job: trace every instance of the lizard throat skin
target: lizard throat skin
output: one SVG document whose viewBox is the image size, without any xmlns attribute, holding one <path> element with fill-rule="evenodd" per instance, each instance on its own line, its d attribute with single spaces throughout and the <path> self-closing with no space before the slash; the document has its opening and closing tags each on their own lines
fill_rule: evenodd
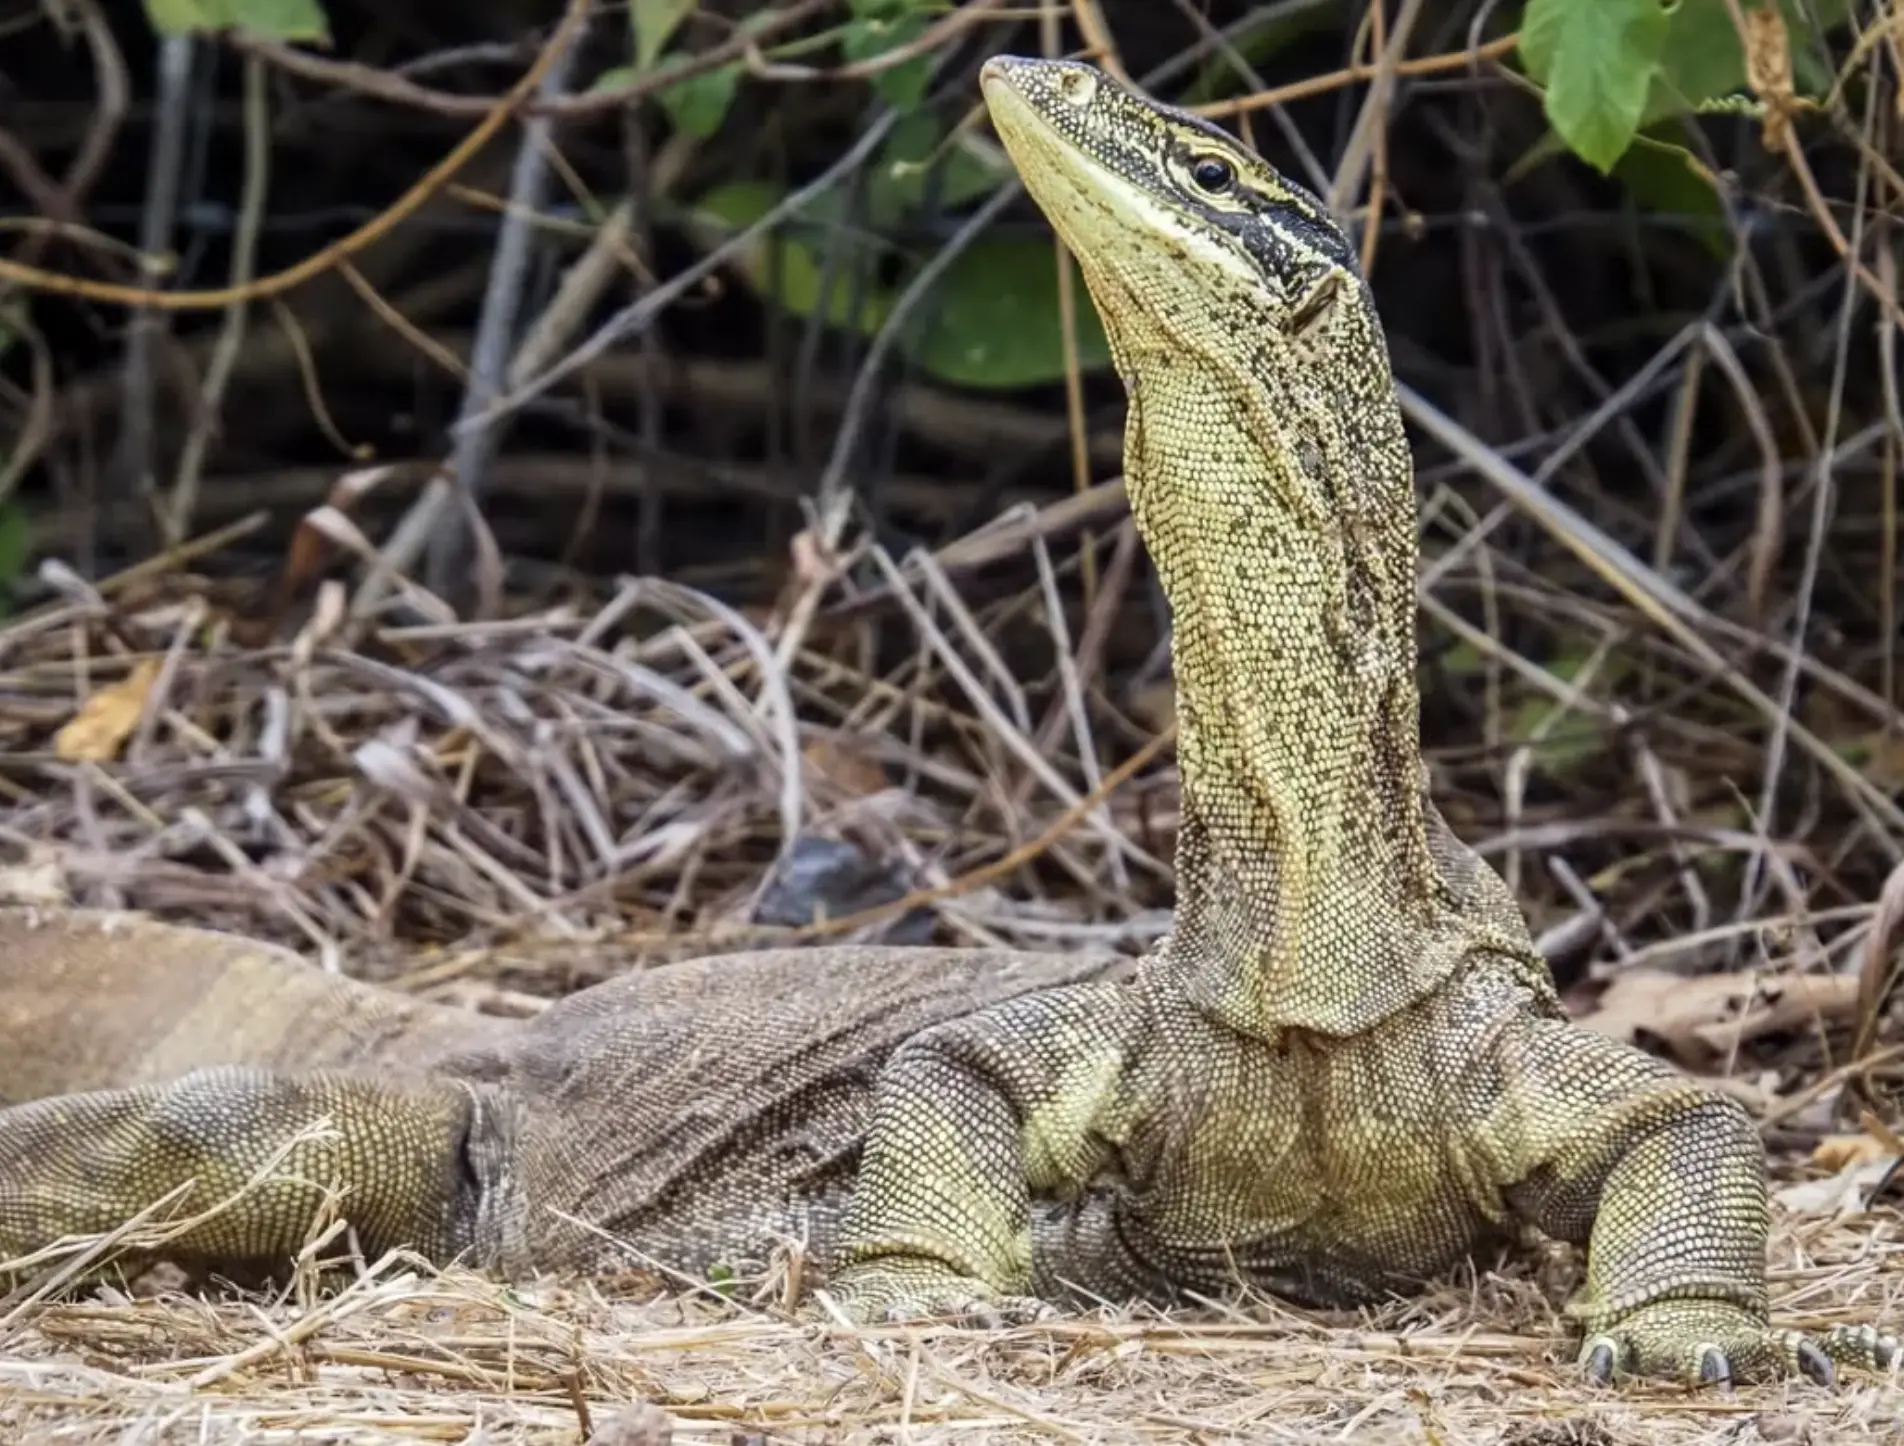
<svg viewBox="0 0 1904 1446">
<path fill-rule="evenodd" d="M 996 129 L 1031 195 L 1080 264 L 1129 396 L 1124 470 L 1133 513 L 1172 606 L 1184 816 L 1178 854 L 1179 906 L 1168 958 L 1200 1002 L 1237 1027 L 1262 1036 L 1290 1026 L 1340 1033 L 1365 1028 L 1437 987 L 1472 945 L 1436 863 L 1419 745 L 1414 633 L 1416 545 L 1411 458 L 1390 378 L 1380 324 L 1347 240 L 1317 202 L 1212 125 L 1138 101 L 1084 65 L 1001 57 L 987 63 L 981 79 Z"/>
</svg>

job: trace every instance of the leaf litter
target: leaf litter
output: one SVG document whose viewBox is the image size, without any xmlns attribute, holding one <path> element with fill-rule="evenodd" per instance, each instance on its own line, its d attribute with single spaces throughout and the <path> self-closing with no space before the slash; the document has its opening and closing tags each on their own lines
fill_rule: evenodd
<svg viewBox="0 0 1904 1446">
<path fill-rule="evenodd" d="M 1087 716 L 1073 669 L 1041 719 L 987 642 L 1015 606 L 953 602 L 930 566 L 879 559 L 879 590 L 898 601 L 914 641 L 872 666 L 851 568 L 808 569 L 789 585 L 814 594 L 760 618 L 678 584 L 626 579 L 604 593 L 463 621 L 406 584 L 407 617 L 354 629 L 340 584 L 320 581 L 294 616 L 187 573 L 145 569 L 128 587 L 67 586 L 61 599 L 0 629 L 0 896 L 130 908 L 291 944 L 315 963 L 475 1008 L 519 1014 L 613 972 L 693 955 L 820 935 L 1140 951 L 1167 929 L 1174 773 L 1159 768 L 1094 803 L 1088 781 L 1111 773 L 1088 724 L 1072 740 L 1088 761 L 1049 746 Z M 1563 1310 L 1578 1258 L 1558 1246 L 1474 1267 L 1412 1299 L 1356 1313 L 1310 1312 L 1246 1295 L 1192 1313 L 1123 1308 L 999 1332 L 935 1326 L 849 1329 L 788 1314 L 801 1263 L 788 1258 L 767 1279 L 696 1286 L 647 1274 L 506 1284 L 401 1256 L 352 1264 L 341 1285 L 314 1272 L 349 1240 L 332 1221 L 277 1290 L 189 1292 L 162 1268 L 135 1280 L 18 1294 L 0 1319 L 0 1434 L 24 1442 L 1045 1442 L 1745 1443 L 1898 1439 L 1899 1395 L 1890 1381 L 1742 1388 L 1728 1396 L 1655 1384 L 1594 1391 L 1572 1375 Z M 1827 1128 L 1837 1094 L 1878 1081 L 1893 1053 L 1867 981 L 1887 956 L 1892 914 L 1870 908 L 1858 974 L 1787 966 L 1693 975 L 1629 960 L 1571 998 L 1586 1021 L 1737 1085 L 1805 1149 L 1779 1148 L 1773 1291 L 1780 1317 L 1807 1328 L 1900 1317 L 1896 1206 L 1871 1198 L 1896 1165 L 1895 1141 Z M 799 614 L 816 620 L 791 649 L 779 624 Z"/>
</svg>

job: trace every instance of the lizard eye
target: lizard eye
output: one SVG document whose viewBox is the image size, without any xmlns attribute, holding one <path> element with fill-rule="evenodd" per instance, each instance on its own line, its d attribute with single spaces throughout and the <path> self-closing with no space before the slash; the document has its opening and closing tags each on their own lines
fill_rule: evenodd
<svg viewBox="0 0 1904 1446">
<path fill-rule="evenodd" d="M 1215 156 L 1203 156 L 1192 163 L 1191 180 L 1201 190 L 1214 196 L 1228 191 L 1235 179 L 1234 167 L 1225 159 Z"/>
</svg>

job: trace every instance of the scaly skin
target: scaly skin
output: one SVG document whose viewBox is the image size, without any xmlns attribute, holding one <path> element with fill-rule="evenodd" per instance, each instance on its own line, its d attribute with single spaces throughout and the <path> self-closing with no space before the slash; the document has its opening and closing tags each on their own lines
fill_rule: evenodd
<svg viewBox="0 0 1904 1446">
<path fill-rule="evenodd" d="M 166 1249 L 187 1264 L 281 1268 L 299 1249 L 330 1185 L 371 1253 L 400 1245 L 508 1273 L 646 1258 L 686 1273 L 759 1260 L 785 1235 L 832 1263 L 830 1289 L 859 1318 L 1035 1311 L 1064 1296 L 1169 1298 L 1247 1280 L 1302 1301 L 1350 1305 L 1420 1283 L 1518 1220 L 1587 1247 L 1582 1358 L 1590 1370 L 1717 1380 L 1890 1363 L 1898 1344 L 1872 1329 L 1809 1339 L 1767 1321 L 1763 1153 L 1740 1106 L 1639 1052 L 1570 1026 L 1504 883 L 1448 831 L 1427 795 L 1416 730 L 1412 473 L 1378 323 L 1346 240 L 1317 204 L 1219 131 L 1130 94 L 1083 65 L 999 59 L 984 72 L 991 113 L 1029 189 L 1079 259 L 1131 397 L 1126 466 L 1131 505 L 1174 609 L 1183 801 L 1174 932 L 1134 970 L 1068 957 L 925 949 L 814 949 L 701 960 L 609 979 L 525 1023 L 479 1019 L 325 976 L 244 940 L 114 915 L 0 910 L 0 1153 L 0 1263 L 69 1233 L 99 1233 L 178 1186 L 196 1211 L 254 1180 L 287 1148 L 291 1167 Z"/>
<path fill-rule="evenodd" d="M 977 950 L 854 947 L 764 951 L 627 972 L 559 1001 L 531 1021 L 485 1018 L 320 973 L 286 952 L 235 937 L 111 912 L 0 909 L 0 1265 L 70 1236 L 104 1233 L 175 1189 L 191 1186 L 169 1215 L 194 1216 L 264 1177 L 266 1182 L 168 1244 L 163 1256 L 193 1269 L 276 1275 L 298 1254 L 331 1187 L 369 1256 L 399 1247 L 516 1276 L 529 1271 L 653 1263 L 689 1273 L 757 1268 L 783 1240 L 799 1241 L 819 1261 L 831 1250 L 880 1068 L 896 1044 L 933 1024 L 1034 989 L 1103 977 L 1128 967 L 1118 960 Z"/>
<path fill-rule="evenodd" d="M 1841 1331 L 1815 1341 L 1769 1324 L 1764 1270 L 1768 1212 L 1761 1145 L 1740 1105 L 1638 1051 L 1571 1026 L 1506 885 L 1448 831 L 1430 798 L 1419 750 L 1414 638 L 1416 538 L 1411 463 L 1378 318 L 1347 239 L 1319 204 L 1222 131 L 1137 95 L 1084 64 L 998 57 L 982 80 L 995 127 L 1029 191 L 1079 263 L 1130 398 L 1124 471 L 1132 509 L 1173 610 L 1183 801 L 1174 932 L 1130 981 L 1047 990 L 934 1028 L 903 1045 L 885 1070 L 833 1287 L 862 1318 L 1021 1308 L 1070 1284 L 1111 1299 L 1219 1290 L 1239 1277 L 1307 1302 L 1347 1306 L 1420 1283 L 1517 1219 L 1588 1248 L 1585 1286 L 1576 1301 L 1587 1369 L 1711 1380 L 1889 1363 L 1897 1343 L 1875 1331 Z"/>
</svg>

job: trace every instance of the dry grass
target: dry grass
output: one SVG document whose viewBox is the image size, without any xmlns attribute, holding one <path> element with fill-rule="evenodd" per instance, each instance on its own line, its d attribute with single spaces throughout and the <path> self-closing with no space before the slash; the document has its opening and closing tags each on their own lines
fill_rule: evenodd
<svg viewBox="0 0 1904 1446">
<path fill-rule="evenodd" d="M 895 656 L 824 622 L 840 574 L 809 578 L 768 617 L 743 615 L 687 588 L 655 582 L 486 624 L 431 617 L 351 632 L 334 591 L 261 642 L 241 644 L 216 588 L 175 575 L 84 589 L 0 631 L 0 837 L 14 894 L 40 891 L 276 937 L 397 986 L 520 1013 L 613 967 L 758 936 L 747 920 L 852 908 L 990 865 L 1064 815 L 1144 732 L 1107 742 L 1096 644 L 1050 639 L 1075 665 L 1041 688 L 1021 683 L 993 641 L 1037 614 L 1023 596 L 970 605 L 923 561 L 903 569 L 876 554 L 871 575 L 896 590 L 915 646 Z M 1175 1318 L 1120 1315 L 993 1334 L 948 1329 L 835 1332 L 770 1310 L 624 1282 L 563 1282 L 519 1290 L 395 1258 L 371 1264 L 342 1289 L 208 1299 L 159 1286 L 21 1298 L 0 1321 L 0 1439 L 24 1442 L 584 1442 L 639 1446 L 605 1427 L 633 1401 L 665 1408 L 678 1441 L 1388 1441 L 1438 1444 L 1892 1440 L 1904 1399 L 1890 1383 L 1745 1388 L 1730 1397 L 1659 1387 L 1590 1391 L 1571 1376 L 1558 1307 L 1571 1277 L 1538 1260 L 1362 1318 L 1298 1314 L 1269 1303 Z M 1140 948 L 1166 921 L 1173 782 L 1167 768 L 1090 812 L 1032 862 L 961 895 L 928 901 L 925 924 L 950 941 Z M 1882 1209 L 1839 1222 L 1785 1217 L 1775 1252 L 1780 1313 L 1795 1324 L 1899 1320 L 1896 1212 Z M 1867 903 L 1837 910 L 1827 948 L 1812 933 L 1826 915 L 1756 915 L 1765 937 L 1793 940 L 1780 968 L 1811 968 L 1881 948 L 1890 925 Z M 1776 1099 L 1843 1063 L 1847 1020 L 1727 1061 Z M 104 759 L 61 757 L 57 733 L 86 700 L 142 674 L 119 740 Z M 890 888 L 799 883 L 794 838 L 845 840 Z M 1025 532 L 1047 595 L 1059 575 L 1034 527 Z M 1108 586 L 1092 619 L 1101 641 L 1118 605 Z"/>
<path fill-rule="evenodd" d="M 680 1442 L 1419 1442 L 1447 1446 L 1896 1440 L 1904 1397 L 1891 1382 L 1851 1381 L 1834 1393 L 1799 1384 L 1739 1388 L 1729 1396 L 1654 1385 L 1595 1390 L 1572 1380 L 1556 1309 L 1561 1272 L 1537 1280 L 1527 1265 L 1360 1318 L 1292 1312 L 1269 1303 L 1168 1317 L 1125 1313 L 994 1333 L 957 1329 L 837 1331 L 765 1310 L 624 1283 L 552 1282 L 516 1290 L 394 1258 L 376 1263 L 341 1291 L 210 1301 L 164 1291 L 137 1300 L 114 1291 L 44 1307 L 0 1336 L 0 1424 L 8 1441 L 89 1443 L 394 1442 L 578 1443 L 635 1401 L 663 1407 Z M 1806 1326 L 1897 1317 L 1901 1231 L 1892 1221 L 1781 1231 L 1774 1253 L 1780 1314 Z"/>
<path fill-rule="evenodd" d="M 1135 951 L 1167 927 L 1175 777 L 1159 767 L 1087 810 L 1078 801 L 1159 732 L 1153 626 L 1133 539 L 1106 485 L 902 567 L 876 548 L 797 552 L 775 607 L 748 613 L 657 578 L 470 621 L 396 577 L 405 612 L 352 619 L 335 583 L 309 597 L 310 543 L 377 552 L 340 504 L 306 518 L 293 615 L 159 566 L 102 586 L 46 571 L 56 601 L 0 629 L 0 896 L 71 898 L 269 937 L 399 988 L 521 1014 L 614 968 L 769 937 L 759 924 L 837 915 L 930 889 L 854 935 Z M 1838 1016 L 1784 1015 L 1749 1038 L 1732 1003 L 1682 1031 L 1762 1114 L 1789 1175 L 1854 1082 L 1895 1091 L 1904 1053 L 1891 983 L 1904 904 L 1896 598 L 1898 409 L 1887 269 L 1826 275 L 1792 227 L 1816 222 L 1878 268 L 1897 183 L 1882 85 L 1841 114 L 1817 176 L 1729 197 L 1760 240 L 1709 275 L 1666 235 L 1577 225 L 1590 200 L 1573 183 L 1498 205 L 1494 158 L 1520 149 L 1510 111 L 1469 109 L 1420 124 L 1421 100 L 1382 83 L 1361 97 L 1366 119 L 1413 104 L 1408 124 L 1355 126 L 1374 216 L 1403 196 L 1411 223 L 1462 221 L 1459 271 L 1401 239 L 1383 240 L 1378 272 L 1415 355 L 1397 357 L 1488 432 L 1423 452 L 1426 650 L 1438 794 L 1458 830 L 1506 875 L 1551 954 L 1594 987 L 1640 969 L 1863 981 Z M 397 1259 L 369 1264 L 343 1289 L 209 1300 L 162 1288 L 0 1301 L 0 1442 L 579 1443 L 627 1402 L 657 1402 L 682 1441 L 1357 1441 L 1421 1443 L 1806 1442 L 1904 1439 L 1897 1387 L 1584 1390 L 1560 1353 L 1565 1273 L 1534 1262 L 1355 1321 L 1262 1307 L 1166 1321 L 1126 1316 L 1006 1332 L 831 1332 L 766 1310 L 617 1281 L 515 1289 Z M 662 441 L 497 458 L 486 480 L 506 535 L 479 558 L 616 554 L 637 519 L 643 555 L 715 493 L 789 508 L 812 479 L 785 465 L 782 435 L 837 421 L 890 520 L 987 512 L 1001 453 L 1049 459 L 1067 429 L 1033 411 L 899 380 L 867 410 L 884 335 L 855 382 L 822 366 L 790 386 L 771 364 L 599 345 L 578 410 L 596 421 L 721 411 L 719 463 L 680 418 Z M 376 426 L 418 374 L 411 325 L 445 358 L 482 350 L 446 324 L 505 249 L 480 236 L 458 283 L 436 238 L 425 265 L 378 260 L 388 308 L 308 307 L 293 346 L 254 326 L 244 406 L 192 387 L 179 414 L 217 422 L 233 465 L 311 452 L 300 399 L 314 377 L 362 382 Z M 1793 1324 L 1899 1320 L 1898 1213 L 1884 1207 L 1841 1220 L 1783 1215 L 1775 1245 L 1777 1308 Z M 133 349 L 36 379 L 13 469 L 78 437 L 56 475 L 92 476 L 91 418 L 129 406 L 148 361 Z M 309 473 L 205 477 L 178 468 L 199 520 L 314 497 Z M 327 164 L 273 182 L 271 207 L 317 214 L 362 167 Z M 95 757 L 56 744 L 82 704 L 116 695 L 122 715 Z M 1861 66 L 1894 64 L 1897 4 L 1866 5 Z M 1088 525 L 1097 587 L 1080 606 L 1060 541 Z M 87 507 L 46 517 L 42 537 L 90 538 L 123 525 Z M 529 335 L 577 337 L 587 303 L 566 287 Z M 976 559 L 1019 567 L 1012 586 L 960 591 Z M 882 472 L 925 442 L 943 464 L 921 481 Z M 383 117 L 323 141 L 386 150 Z M 1169 7 L 1078 5 L 1094 27 Z M 205 374 L 210 328 L 167 343 Z M 819 332 L 784 332 L 780 356 L 820 357 Z M 616 316 L 656 316 L 680 275 Z M 1100 425 L 1080 451 L 1108 463 L 1119 438 Z M 1727 146 L 1712 169 L 1767 178 Z M 1595 555 L 1583 521 L 1633 550 Z M 791 107 L 792 154 L 816 153 Z M 1033 859 L 1014 854 L 1078 812 Z M 1639 296 L 1658 314 L 1609 326 Z M 595 259 L 627 244 L 604 225 Z"/>
<path fill-rule="evenodd" d="M 1077 803 L 1109 766 L 1074 728 L 1091 668 L 1074 664 L 1040 720 L 985 637 L 1019 602 L 970 612 L 930 562 L 904 570 L 880 553 L 891 599 L 919 626 L 917 650 L 877 671 L 855 661 L 838 628 L 810 615 L 836 574 L 813 577 L 768 618 L 749 617 L 707 594 L 660 579 L 629 581 L 603 595 L 469 623 L 415 588 L 406 625 L 352 629 L 335 584 L 258 647 L 235 642 L 261 605 L 195 578 L 146 576 L 108 596 L 85 587 L 0 631 L 0 845 L 16 864 L 53 869 L 73 897 L 276 937 L 328 960 L 385 956 L 407 967 L 421 944 L 574 944 L 611 936 L 626 948 L 691 953 L 737 939 L 736 922 L 806 918 L 816 899 L 838 915 L 890 883 L 934 884 L 1001 855 Z M 939 908 L 939 924 L 967 943 L 1140 945 L 1164 927 L 1172 806 L 1122 827 L 1098 808 L 1040 858 L 1067 887 L 1034 887 L 1035 904 L 979 893 Z M 129 689 L 131 710 L 107 760 L 62 754 L 58 731 L 89 697 Z M 871 876 L 800 885 L 799 846 L 820 838 L 846 843 Z"/>
</svg>

